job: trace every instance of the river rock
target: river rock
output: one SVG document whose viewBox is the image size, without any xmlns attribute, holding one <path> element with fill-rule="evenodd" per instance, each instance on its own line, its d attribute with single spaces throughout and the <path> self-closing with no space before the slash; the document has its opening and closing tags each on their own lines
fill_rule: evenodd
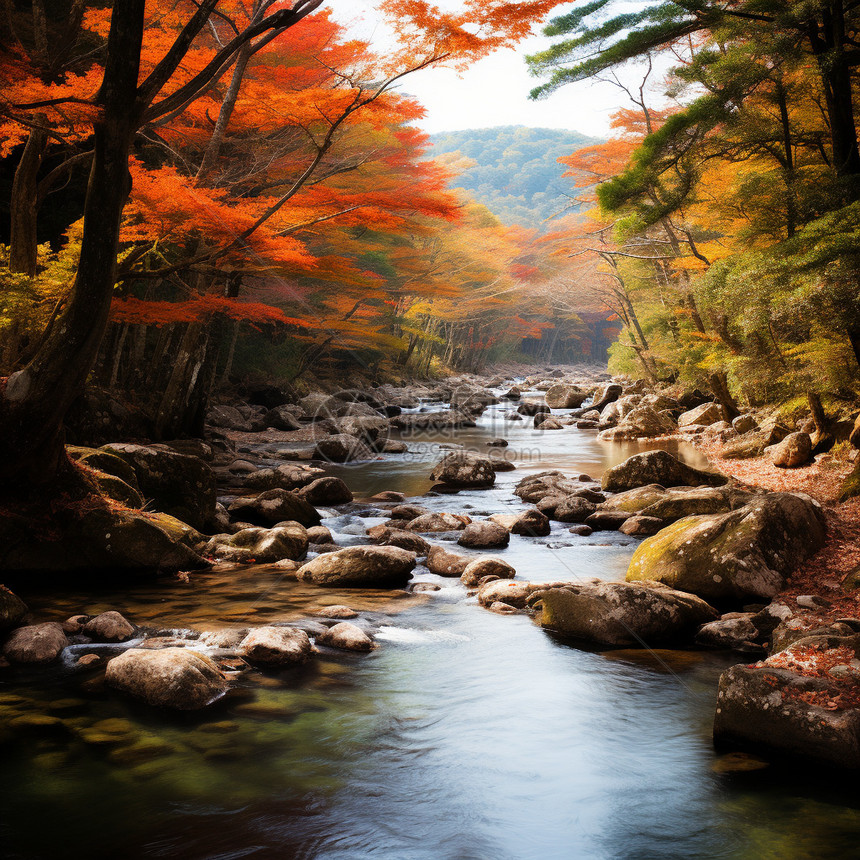
<svg viewBox="0 0 860 860">
<path fill-rule="evenodd" d="M 478 549 L 507 547 L 510 537 L 508 530 L 502 526 L 489 520 L 468 523 L 458 539 L 458 544 L 465 547 Z"/>
<path fill-rule="evenodd" d="M 297 492 L 298 494 L 312 505 L 334 505 L 347 503 L 353 501 L 353 494 L 342 479 L 335 477 L 323 477 L 315 480 Z"/>
<path fill-rule="evenodd" d="M 185 648 L 171 647 L 157 650 L 137 648 L 130 649 L 109 661 L 106 668 L 105 681 L 107 685 L 131 695 L 153 706 L 185 710 L 196 710 L 211 704 L 225 693 L 228 686 L 226 677 L 210 659 L 203 655 Z"/>
<path fill-rule="evenodd" d="M 608 405 L 618 400 L 621 395 L 623 390 L 621 385 L 616 383 L 609 383 L 597 389 L 592 402 L 591 409 L 599 413 Z"/>
<path fill-rule="evenodd" d="M 598 510 L 586 517 L 584 523 L 590 527 L 593 531 L 605 531 L 618 530 L 629 519 L 631 515 L 623 511 Z"/>
<path fill-rule="evenodd" d="M 309 541 L 307 532 L 302 525 L 296 522 L 287 522 L 271 529 L 254 527 L 242 529 L 233 534 L 225 534 L 217 535 L 209 539 L 204 546 L 203 553 L 206 557 L 243 564 L 266 564 L 288 559 L 296 560 L 304 557 L 308 548 Z"/>
<path fill-rule="evenodd" d="M 280 466 L 275 469 L 261 469 L 247 475 L 243 482 L 244 488 L 262 491 L 274 489 L 282 489 L 292 491 L 298 490 L 305 487 L 324 475 L 324 470 L 306 464 L 288 463 Z"/>
<path fill-rule="evenodd" d="M 510 533 L 525 536 L 548 536 L 551 531 L 551 525 L 548 517 L 535 508 L 524 511 L 518 516 L 510 526 Z"/>
<path fill-rule="evenodd" d="M 17 628 L 13 631 L 3 646 L 3 655 L 10 663 L 25 664 L 46 664 L 57 660 L 63 649 L 70 645 L 60 623 L 50 622 Z"/>
<path fill-rule="evenodd" d="M 748 414 L 743 414 L 734 418 L 731 423 L 732 427 L 737 433 L 742 435 L 754 430 L 758 429 L 758 425 L 754 417 Z"/>
<path fill-rule="evenodd" d="M 687 640 L 699 626 L 719 617 L 716 610 L 698 597 L 654 583 L 632 585 L 624 583 L 607 582 L 598 584 L 573 585 L 536 592 L 529 601 L 537 614 L 535 619 L 540 626 L 564 636 L 601 645 L 646 647 L 658 643 L 677 642 Z"/>
<path fill-rule="evenodd" d="M 641 398 L 637 395 L 628 394 L 617 399 L 611 402 L 601 409 L 600 416 L 600 423 L 602 427 L 610 427 L 616 425 L 635 409 Z"/>
<path fill-rule="evenodd" d="M 320 525 L 318 526 L 313 526 L 307 529 L 307 534 L 308 542 L 312 544 L 330 544 L 334 542 L 331 531 L 325 526 Z"/>
<path fill-rule="evenodd" d="M 116 611 L 107 611 L 93 617 L 84 624 L 82 631 L 84 635 L 97 642 L 123 642 L 133 637 L 135 628 L 122 614 Z"/>
<path fill-rule="evenodd" d="M 430 546 L 425 564 L 431 573 L 447 577 L 460 577 L 469 563 L 471 558 L 453 553 L 440 546 Z"/>
<path fill-rule="evenodd" d="M 841 637 L 808 637 L 795 642 L 790 648 L 756 664 L 734 666 L 721 675 L 714 724 L 714 740 L 720 745 L 732 745 L 778 752 L 838 768 L 860 769 L 860 709 L 853 705 L 860 695 L 860 675 L 858 659 L 860 655 L 860 635 Z"/>
<path fill-rule="evenodd" d="M 618 529 L 621 533 L 631 536 L 644 537 L 654 535 L 663 528 L 665 524 L 663 520 L 657 517 L 638 515 L 634 515 L 622 523 Z"/>
<path fill-rule="evenodd" d="M 313 648 L 306 632 L 297 628 L 287 627 L 263 626 L 250 631 L 239 646 L 239 653 L 251 663 L 268 667 L 280 667 L 305 662 L 313 652 Z"/>
<path fill-rule="evenodd" d="M 325 618 L 340 619 L 349 619 L 356 618 L 359 613 L 350 607 L 342 604 L 334 604 L 325 607 L 317 611 L 315 615 Z"/>
<path fill-rule="evenodd" d="M 362 652 L 367 652 L 373 650 L 375 645 L 371 637 L 364 631 L 356 625 L 346 622 L 342 622 L 332 626 L 316 637 L 316 643 L 343 650 Z"/>
<path fill-rule="evenodd" d="M 614 427 L 601 431 L 596 438 L 606 441 L 617 441 L 666 435 L 675 432 L 676 427 L 670 416 L 663 411 L 659 412 L 649 406 L 640 406 L 635 408 L 629 413 Z"/>
<path fill-rule="evenodd" d="M 228 509 L 233 518 L 265 526 L 271 526 L 283 521 L 295 521 L 306 527 L 320 524 L 321 517 L 314 507 L 296 493 L 280 489 L 273 489 L 252 498 L 239 498 L 230 504 Z"/>
<path fill-rule="evenodd" d="M 394 588 L 403 587 L 409 580 L 416 561 L 415 553 L 396 547 L 354 546 L 321 555 L 299 568 L 297 573 L 299 580 L 323 587 Z"/>
<path fill-rule="evenodd" d="M 393 508 L 389 514 L 390 519 L 395 520 L 399 520 L 410 521 L 431 512 L 423 506 L 412 504 L 400 504 Z"/>
<path fill-rule="evenodd" d="M 807 464 L 812 456 L 812 443 L 811 438 L 807 433 L 799 432 L 789 433 L 781 442 L 767 448 L 766 452 L 775 466 L 785 468 L 795 468 Z"/>
<path fill-rule="evenodd" d="M 535 416 L 539 413 L 547 413 L 551 412 L 551 408 L 546 404 L 538 401 L 530 400 L 524 400 L 519 405 L 516 411 L 519 415 Z"/>
<path fill-rule="evenodd" d="M 198 530 L 204 528 L 206 522 L 214 513 L 216 498 L 216 485 L 214 473 L 208 464 L 196 457 L 178 453 L 164 447 L 146 446 L 127 443 L 110 443 L 100 449 L 125 461 L 134 471 L 141 495 L 150 502 L 155 509 L 173 516 Z"/>
<path fill-rule="evenodd" d="M 338 463 L 350 462 L 373 459 L 375 455 L 370 449 L 360 438 L 345 434 L 336 434 L 319 440 L 314 450 L 313 458 L 329 462 Z"/>
<path fill-rule="evenodd" d="M 761 653 L 765 650 L 758 641 L 761 637 L 761 633 L 754 623 L 755 613 L 728 613 L 719 620 L 708 623 L 702 626 L 697 633 L 695 639 L 696 644 L 717 648 L 728 648 L 748 653 Z"/>
<path fill-rule="evenodd" d="M 22 622 L 28 613 L 28 609 L 25 603 L 16 595 L 4 585 L 0 585 L 0 632 L 13 628 Z"/>
<path fill-rule="evenodd" d="M 708 426 L 724 420 L 723 409 L 719 404 L 713 402 L 702 404 L 681 414 L 678 419 L 678 424 L 679 428 L 684 428 L 691 425 L 704 426 Z"/>
<path fill-rule="evenodd" d="M 729 487 L 677 487 L 666 489 L 658 485 L 652 484 L 619 493 L 599 506 L 600 511 L 623 511 L 640 516 L 659 518 L 665 525 L 687 516 L 728 512 L 747 504 L 754 498 L 754 494 Z"/>
<path fill-rule="evenodd" d="M 385 527 L 385 531 L 381 533 L 376 541 L 380 546 L 393 546 L 414 552 L 419 556 L 426 556 L 430 548 L 430 543 L 416 533 L 403 529 L 394 529 Z"/>
<path fill-rule="evenodd" d="M 825 534 L 823 513 L 817 502 L 802 494 L 774 493 L 753 498 L 749 504 L 729 513 L 686 517 L 647 539 L 637 548 L 627 572 L 627 581 L 655 580 L 715 602 L 769 599 L 783 587 L 785 577 L 823 545 Z"/>
<path fill-rule="evenodd" d="M 720 473 L 696 469 L 687 465 L 667 452 L 658 450 L 645 452 L 633 456 L 604 473 L 601 484 L 604 490 L 616 493 L 651 484 L 656 484 L 665 488 L 684 485 L 691 486 L 717 486 L 726 484 L 728 479 Z"/>
<path fill-rule="evenodd" d="M 551 408 L 578 408 L 587 398 L 587 394 L 575 386 L 561 383 L 558 383 L 551 386 L 545 393 L 545 402 Z"/>
<path fill-rule="evenodd" d="M 592 535 L 593 531 L 592 527 L 584 524 L 579 524 L 568 529 L 569 533 L 579 536 L 587 536 Z"/>
<path fill-rule="evenodd" d="M 469 562 L 465 568 L 460 578 L 462 583 L 469 588 L 477 586 L 487 577 L 492 577 L 498 579 L 513 579 L 516 575 L 516 570 L 510 565 L 498 558 L 487 556 L 475 559 Z"/>
<path fill-rule="evenodd" d="M 436 532 L 458 531 L 464 529 L 472 520 L 467 516 L 441 512 L 432 512 L 420 516 L 408 522 L 404 528 L 410 531 L 429 533 Z"/>
<path fill-rule="evenodd" d="M 570 523 L 582 523 L 592 514 L 596 511 L 596 505 L 588 500 L 576 495 L 571 494 L 564 497 L 556 506 L 552 515 L 553 519 L 563 522 Z"/>
<path fill-rule="evenodd" d="M 591 481 L 584 481 L 567 477 L 561 471 L 547 471 L 523 478 L 514 489 L 514 494 L 527 503 L 537 504 L 546 497 L 554 496 L 583 495 L 583 491 L 593 491 L 600 488 Z M 546 509 L 541 511 L 547 513 Z"/>
<path fill-rule="evenodd" d="M 569 585 L 569 582 L 530 582 L 514 581 L 510 579 L 496 579 L 479 585 L 477 596 L 479 603 L 483 606 L 489 607 L 494 603 L 501 602 L 520 609 L 525 608 L 529 597 L 536 592 Z"/>
<path fill-rule="evenodd" d="M 495 471 L 491 460 L 469 452 L 457 452 L 445 456 L 434 468 L 430 474 L 430 479 L 456 487 L 483 488 L 492 486 L 495 481 Z"/>
<path fill-rule="evenodd" d="M 448 430 L 476 426 L 476 422 L 470 417 L 457 410 L 446 410 L 437 412 L 415 413 L 405 413 L 390 419 L 390 425 L 406 433 L 416 433 L 431 430 Z"/>
</svg>

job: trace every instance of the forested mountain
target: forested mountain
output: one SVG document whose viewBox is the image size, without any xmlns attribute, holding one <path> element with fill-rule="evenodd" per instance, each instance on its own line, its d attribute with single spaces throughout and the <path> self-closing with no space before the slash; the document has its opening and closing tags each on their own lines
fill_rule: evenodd
<svg viewBox="0 0 860 860">
<path fill-rule="evenodd" d="M 480 202 L 487 206 L 505 223 L 535 227 L 567 206 L 574 191 L 574 180 L 562 177 L 564 169 L 556 159 L 597 141 L 575 131 L 517 126 L 504 126 L 433 134 L 429 155 L 462 170 L 455 184 L 467 190 Z"/>
</svg>

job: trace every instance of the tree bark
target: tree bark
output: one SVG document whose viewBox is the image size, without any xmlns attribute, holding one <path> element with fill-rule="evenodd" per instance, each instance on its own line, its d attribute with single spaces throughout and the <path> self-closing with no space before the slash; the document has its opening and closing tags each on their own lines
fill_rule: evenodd
<svg viewBox="0 0 860 860">
<path fill-rule="evenodd" d="M 37 177 L 46 148 L 47 136 L 45 129 L 41 127 L 33 127 L 30 132 L 14 175 L 11 194 L 10 207 L 11 232 L 10 239 L 10 267 L 12 271 L 34 276 L 37 268 L 37 232 L 38 192 Z M 46 124 L 47 120 L 44 114 L 37 114 L 34 119 L 37 124 Z"/>
</svg>

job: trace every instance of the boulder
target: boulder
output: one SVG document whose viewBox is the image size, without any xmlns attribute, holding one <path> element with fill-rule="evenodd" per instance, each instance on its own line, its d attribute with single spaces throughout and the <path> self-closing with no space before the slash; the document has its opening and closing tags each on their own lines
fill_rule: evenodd
<svg viewBox="0 0 860 860">
<path fill-rule="evenodd" d="M 296 493 L 280 489 L 273 489 L 251 498 L 239 498 L 230 504 L 228 510 L 235 519 L 265 526 L 270 526 L 283 521 L 295 521 L 306 527 L 320 524 L 321 517 L 314 507 Z"/>
<path fill-rule="evenodd" d="M 15 627 L 21 623 L 28 614 L 28 609 L 25 603 L 4 585 L 0 585 L 0 634 L 4 631 Z"/>
<path fill-rule="evenodd" d="M 488 447 L 508 447 L 509 444 L 507 440 L 503 438 L 496 438 L 486 443 Z"/>
<path fill-rule="evenodd" d="M 299 490 L 298 494 L 312 505 L 334 505 L 347 503 L 353 501 L 353 494 L 342 479 L 335 477 L 321 477 Z"/>
<path fill-rule="evenodd" d="M 287 627 L 263 626 L 250 631 L 239 646 L 239 654 L 253 664 L 269 667 L 281 667 L 305 662 L 313 652 L 313 648 L 306 632 L 297 628 Z"/>
<path fill-rule="evenodd" d="M 536 504 L 546 497 L 576 495 L 580 494 L 584 491 L 594 492 L 599 487 L 589 479 L 585 481 L 566 477 L 561 471 L 548 471 L 528 476 L 520 481 L 514 489 L 514 494 L 527 503 Z"/>
<path fill-rule="evenodd" d="M 659 412 L 649 406 L 640 406 L 635 408 L 630 412 L 614 427 L 601 431 L 597 438 L 606 441 L 617 441 L 631 439 L 655 437 L 674 433 L 676 429 L 674 422 L 665 412 Z M 616 404 L 610 404 L 610 408 Z"/>
<path fill-rule="evenodd" d="M 254 527 L 241 529 L 233 534 L 225 534 L 215 535 L 206 542 L 202 551 L 206 557 L 243 564 L 266 564 L 288 559 L 296 560 L 304 557 L 307 551 L 309 542 L 308 533 L 302 525 L 296 522 L 288 522 L 269 529 Z"/>
<path fill-rule="evenodd" d="M 492 486 L 495 481 L 495 471 L 491 460 L 468 452 L 456 452 L 445 456 L 434 468 L 430 474 L 430 479 L 456 487 L 481 488 Z"/>
<path fill-rule="evenodd" d="M 548 517 L 535 508 L 525 511 L 517 517 L 510 527 L 510 533 L 525 536 L 548 536 L 551 531 L 551 525 Z"/>
<path fill-rule="evenodd" d="M 800 494 L 775 493 L 754 497 L 748 504 L 729 513 L 686 517 L 667 527 L 639 545 L 631 561 L 626 577 L 627 581 L 655 580 L 715 602 L 745 602 L 772 597 L 783 588 L 785 577 L 823 545 L 825 534 L 823 513 L 817 502 Z"/>
<path fill-rule="evenodd" d="M 528 400 L 524 400 L 518 405 L 516 412 L 521 415 L 534 416 L 540 413 L 547 413 L 551 412 L 551 408 L 546 404 L 538 401 Z"/>
<path fill-rule="evenodd" d="M 537 418 L 540 416 L 536 416 L 535 421 L 535 427 L 538 427 L 542 430 L 561 430 L 566 426 L 557 419 L 551 418 L 551 417 L 538 423 Z"/>
<path fill-rule="evenodd" d="M 596 509 L 596 505 L 584 498 L 574 495 L 567 495 L 558 502 L 552 515 L 553 519 L 563 522 L 570 523 L 583 523 Z"/>
<path fill-rule="evenodd" d="M 600 422 L 601 426 L 609 427 L 616 425 L 635 409 L 641 398 L 637 395 L 628 394 L 610 402 L 600 412 Z"/>
<path fill-rule="evenodd" d="M 743 414 L 734 418 L 731 423 L 732 427 L 737 433 L 742 435 L 754 430 L 758 429 L 758 425 L 754 417 L 748 414 Z"/>
<path fill-rule="evenodd" d="M 719 486 L 727 483 L 728 479 L 720 473 L 696 469 L 684 463 L 666 451 L 657 450 L 636 454 L 605 472 L 601 483 L 604 490 L 616 493 L 651 484 L 658 484 L 665 488 L 677 486 Z"/>
<path fill-rule="evenodd" d="M 812 459 L 812 443 L 811 438 L 807 433 L 801 432 L 789 433 L 781 442 L 767 448 L 766 451 L 775 466 L 785 468 L 794 468 L 805 465 Z"/>
<path fill-rule="evenodd" d="M 415 566 L 415 553 L 396 547 L 354 546 L 321 555 L 299 568 L 297 575 L 301 581 L 323 587 L 399 588 L 407 583 Z"/>
<path fill-rule="evenodd" d="M 478 549 L 507 547 L 510 537 L 508 530 L 502 526 L 489 520 L 468 523 L 458 539 L 458 544 L 465 547 Z"/>
<path fill-rule="evenodd" d="M 663 528 L 665 524 L 663 520 L 657 517 L 638 515 L 634 515 L 622 523 L 618 530 L 622 533 L 631 536 L 643 537 L 654 535 Z"/>
<path fill-rule="evenodd" d="M 563 636 L 600 645 L 646 647 L 661 643 L 680 642 L 691 638 L 698 626 L 718 618 L 716 610 L 698 597 L 655 583 L 630 584 L 613 582 L 595 584 L 573 585 L 536 592 L 529 601 L 537 613 L 535 619 L 540 626 Z"/>
<path fill-rule="evenodd" d="M 752 493 L 729 487 L 675 487 L 667 489 L 655 484 L 645 486 L 622 492 L 611 497 L 599 506 L 600 511 L 623 511 L 641 516 L 659 518 L 665 525 L 687 516 L 728 512 L 749 503 L 755 497 Z"/>
<path fill-rule="evenodd" d="M 339 433 L 359 438 L 373 448 L 377 449 L 386 441 L 390 426 L 388 419 L 377 414 L 373 415 L 348 416 L 337 420 L 337 425 Z"/>
<path fill-rule="evenodd" d="M 155 509 L 171 515 L 197 529 L 202 529 L 207 521 L 214 513 L 216 501 L 216 485 L 214 473 L 208 464 L 196 457 L 178 453 L 164 447 L 146 446 L 127 443 L 113 443 L 102 446 L 102 450 L 121 459 L 134 470 L 139 491 L 142 497 L 150 502 Z"/>
<path fill-rule="evenodd" d="M 587 393 L 576 387 L 577 386 L 560 383 L 551 386 L 545 393 L 545 402 L 551 408 L 578 408 L 587 399 Z"/>
<path fill-rule="evenodd" d="M 342 622 L 332 626 L 316 637 L 316 642 L 336 649 L 361 652 L 367 652 L 373 650 L 375 646 L 370 636 L 358 626 L 347 622 Z"/>
<path fill-rule="evenodd" d="M 121 642 L 126 641 L 134 636 L 135 628 L 122 614 L 116 611 L 106 611 L 88 620 L 83 626 L 82 631 L 84 635 L 97 642 Z"/>
<path fill-rule="evenodd" d="M 393 508 L 389 513 L 390 520 L 402 520 L 407 522 L 429 513 L 428 509 L 422 506 L 413 504 L 400 504 Z"/>
<path fill-rule="evenodd" d="M 404 529 L 397 529 L 384 526 L 382 531 L 376 535 L 371 535 L 380 546 L 394 546 L 414 552 L 419 556 L 425 556 L 429 552 L 430 544 L 418 534 Z M 367 534 L 372 534 L 370 529 Z"/>
<path fill-rule="evenodd" d="M 596 510 L 595 512 L 586 517 L 584 523 L 590 527 L 593 531 L 608 530 L 618 530 L 632 516 L 625 511 Z"/>
<path fill-rule="evenodd" d="M 460 531 L 472 522 L 468 516 L 441 512 L 432 512 L 417 517 L 406 524 L 404 528 L 410 531 L 429 533 L 437 532 Z"/>
<path fill-rule="evenodd" d="M 250 423 L 239 410 L 232 406 L 226 405 L 215 405 L 210 408 L 206 416 L 206 423 L 211 426 L 243 432 L 248 432 L 252 429 Z"/>
<path fill-rule="evenodd" d="M 810 637 L 799 640 L 786 650 L 753 665 L 736 665 L 721 675 L 714 724 L 714 739 L 717 744 L 769 751 L 792 756 L 828 766 L 855 770 L 860 768 L 860 709 L 856 705 L 860 697 L 860 673 L 857 667 L 860 654 L 860 636 L 854 635 L 840 637 Z"/>
<path fill-rule="evenodd" d="M 324 470 L 304 464 L 289 463 L 280 466 L 275 469 L 261 469 L 251 473 L 244 479 L 243 486 L 249 489 L 264 491 L 274 489 L 281 489 L 293 491 L 305 487 L 324 475 Z"/>
<path fill-rule="evenodd" d="M 63 649 L 70 645 L 60 623 L 50 622 L 17 628 L 13 631 L 3 646 L 3 655 L 10 663 L 25 664 L 44 664 L 56 661 Z"/>
<path fill-rule="evenodd" d="M 457 410 L 445 410 L 434 412 L 402 414 L 391 419 L 390 423 L 392 427 L 399 429 L 405 433 L 415 433 L 432 430 L 448 430 L 476 426 L 476 422 L 469 416 Z"/>
<path fill-rule="evenodd" d="M 105 682 L 110 686 L 143 701 L 152 706 L 184 710 L 195 710 L 205 707 L 220 698 L 228 688 L 226 677 L 208 657 L 180 646 L 160 649 L 133 648 L 110 660 L 106 666 Z"/>
<path fill-rule="evenodd" d="M 724 420 L 723 408 L 718 404 L 712 402 L 702 404 L 681 414 L 677 422 L 680 429 L 692 425 L 707 426 Z"/>
<path fill-rule="evenodd" d="M 516 570 L 510 565 L 500 559 L 491 557 L 482 557 L 469 562 L 465 568 L 460 578 L 462 583 L 468 587 L 478 586 L 487 576 L 496 579 L 513 579 L 516 575 Z"/>
<path fill-rule="evenodd" d="M 315 459 L 336 463 L 350 462 L 374 459 L 374 454 L 366 444 L 358 437 L 345 434 L 336 434 L 319 440 L 314 450 L 313 457 Z"/>
<path fill-rule="evenodd" d="M 579 536 L 587 536 L 592 535 L 593 531 L 592 527 L 585 524 L 579 524 L 567 529 L 569 533 Z"/>
<path fill-rule="evenodd" d="M 510 579 L 495 579 L 479 585 L 477 597 L 480 604 L 487 607 L 499 602 L 521 609 L 525 608 L 529 598 L 536 592 L 569 585 L 569 582 L 530 582 L 514 581 Z"/>
<path fill-rule="evenodd" d="M 319 543 L 334 543 L 331 531 L 325 526 L 320 525 L 318 526 L 312 526 L 306 530 L 308 542 L 312 544 Z"/>
<path fill-rule="evenodd" d="M 430 546 L 425 564 L 431 573 L 447 577 L 460 577 L 470 561 L 470 558 L 453 553 L 440 546 Z"/>
<path fill-rule="evenodd" d="M 618 400 L 621 395 L 623 390 L 621 385 L 616 383 L 609 383 L 599 388 L 596 391 L 591 405 L 591 409 L 599 413 L 608 405 Z"/>
<path fill-rule="evenodd" d="M 294 408 L 282 405 L 270 409 L 263 418 L 267 427 L 282 431 L 292 431 L 300 429 L 302 425 L 294 413 Z"/>
<path fill-rule="evenodd" d="M 765 650 L 758 641 L 761 637 L 761 632 L 754 623 L 755 613 L 729 613 L 719 620 L 708 623 L 702 626 L 697 633 L 695 639 L 696 644 L 717 648 L 728 648 L 748 653 L 760 653 Z"/>
</svg>

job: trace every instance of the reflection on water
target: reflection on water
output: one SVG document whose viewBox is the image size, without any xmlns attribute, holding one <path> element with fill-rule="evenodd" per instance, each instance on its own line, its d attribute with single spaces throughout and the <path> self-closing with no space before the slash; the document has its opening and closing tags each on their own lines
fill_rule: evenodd
<svg viewBox="0 0 860 860">
<path fill-rule="evenodd" d="M 246 675 L 224 700 L 203 714 L 162 714 L 108 694 L 95 673 L 75 677 L 4 675 L 0 684 L 0 742 L 4 764 L 0 792 L 0 844 L 8 857 L 340 858 L 495 860 L 530 858 L 831 858 L 854 856 L 860 827 L 856 800 L 831 778 L 766 769 L 724 774 L 709 742 L 717 676 L 734 658 L 730 655 L 691 651 L 585 651 L 557 642 L 522 616 L 501 617 L 478 608 L 458 583 L 418 571 L 418 578 L 443 586 L 433 594 L 314 590 L 266 567 L 94 592 L 23 593 L 42 619 L 119 607 L 140 624 L 208 630 L 295 619 L 330 603 L 349 603 L 379 630 L 379 650 L 358 656 L 324 654 L 298 671 Z M 613 532 L 578 538 L 557 523 L 547 539 L 514 538 L 502 554 L 525 579 L 621 578 L 637 541 Z M 465 510 L 473 516 L 522 508 L 510 490 L 523 473 L 553 468 L 595 476 L 640 448 L 603 445 L 589 432 L 548 431 L 540 435 L 540 461 L 523 460 L 491 490 L 422 499 L 432 509 Z M 357 494 L 395 488 L 413 495 L 427 489 L 429 465 L 391 456 L 381 462 L 337 469 Z M 490 416 L 455 439 L 475 448 L 503 434 L 519 452 L 536 441 L 528 419 L 500 434 Z M 338 543 L 354 543 L 356 526 L 374 524 L 377 517 L 329 518 Z"/>
</svg>

